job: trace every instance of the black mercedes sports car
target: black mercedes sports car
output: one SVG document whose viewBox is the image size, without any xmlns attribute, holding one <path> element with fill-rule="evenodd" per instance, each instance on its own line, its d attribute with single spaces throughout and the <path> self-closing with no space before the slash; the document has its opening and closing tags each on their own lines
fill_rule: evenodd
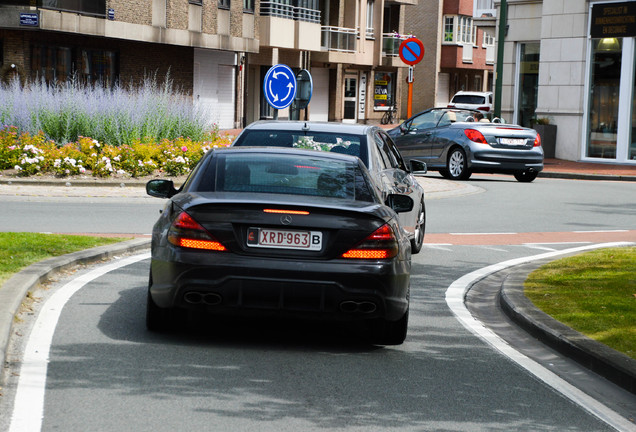
<svg viewBox="0 0 636 432">
<path fill-rule="evenodd" d="M 230 148 L 210 151 L 202 159 L 183 186 L 177 191 L 171 180 L 151 180 L 147 185 L 148 195 L 169 199 L 152 232 L 151 263 L 146 322 L 149 330 L 162 330 L 170 325 L 175 309 L 190 309 L 229 315 L 251 314 L 286 315 L 310 319 L 363 320 L 374 344 L 402 344 L 407 332 L 411 259 L 410 241 L 396 214 L 413 210 L 414 201 L 406 195 L 392 194 L 382 201 L 367 169 L 359 158 L 350 155 L 285 148 Z"/>
</svg>

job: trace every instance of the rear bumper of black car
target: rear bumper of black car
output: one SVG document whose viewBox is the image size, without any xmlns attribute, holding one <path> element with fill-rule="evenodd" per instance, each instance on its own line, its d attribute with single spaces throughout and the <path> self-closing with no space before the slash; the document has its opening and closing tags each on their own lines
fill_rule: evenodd
<svg viewBox="0 0 636 432">
<path fill-rule="evenodd" d="M 396 259 L 387 261 L 364 262 L 356 260 L 317 260 L 295 261 L 276 259 L 257 259 L 224 253 L 208 254 L 197 252 L 178 252 L 168 260 L 153 259 L 151 266 L 153 284 L 149 289 L 151 297 L 159 307 L 199 310 L 225 315 L 283 315 L 314 319 L 353 320 L 381 317 L 391 321 L 400 319 L 408 308 L 408 289 L 410 281 L 410 261 Z"/>
</svg>

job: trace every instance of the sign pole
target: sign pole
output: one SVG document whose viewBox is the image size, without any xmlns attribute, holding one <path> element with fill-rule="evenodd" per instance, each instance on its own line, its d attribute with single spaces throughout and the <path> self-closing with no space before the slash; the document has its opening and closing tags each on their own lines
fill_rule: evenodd
<svg viewBox="0 0 636 432">
<path fill-rule="evenodd" d="M 413 86 L 414 70 L 413 66 L 410 66 L 408 72 L 408 76 L 407 80 L 408 86 L 407 111 L 407 118 L 410 118 L 412 115 L 413 90 Z"/>
<path fill-rule="evenodd" d="M 400 44 L 399 53 L 401 60 L 409 66 L 407 79 L 408 87 L 407 110 L 407 118 L 412 117 L 413 84 L 414 78 L 414 73 L 413 66 L 418 63 L 423 59 L 425 51 L 423 44 L 419 39 L 412 37 L 405 40 Z"/>
</svg>

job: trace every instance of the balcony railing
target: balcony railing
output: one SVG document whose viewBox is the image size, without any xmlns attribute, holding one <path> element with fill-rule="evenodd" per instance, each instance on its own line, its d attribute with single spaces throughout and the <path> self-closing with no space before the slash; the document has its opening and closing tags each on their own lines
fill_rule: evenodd
<svg viewBox="0 0 636 432">
<path fill-rule="evenodd" d="M 260 1 L 260 16 L 270 16 L 309 22 L 316 23 L 320 23 L 320 10 L 312 9 L 304 7 L 295 6 L 284 1 Z"/>
<path fill-rule="evenodd" d="M 321 28 L 322 38 L 321 46 L 322 50 L 339 52 L 354 53 L 356 49 L 356 41 L 358 37 L 358 32 L 356 29 L 328 26 L 324 26 Z"/>
<path fill-rule="evenodd" d="M 399 46 L 403 40 L 407 39 L 407 36 L 396 36 L 396 33 L 382 33 L 382 55 L 388 57 L 395 57 L 399 56 Z"/>
<path fill-rule="evenodd" d="M 82 14 L 102 17 L 106 17 L 106 0 L 37 0 L 36 5 L 44 9 L 51 9 Z"/>
</svg>

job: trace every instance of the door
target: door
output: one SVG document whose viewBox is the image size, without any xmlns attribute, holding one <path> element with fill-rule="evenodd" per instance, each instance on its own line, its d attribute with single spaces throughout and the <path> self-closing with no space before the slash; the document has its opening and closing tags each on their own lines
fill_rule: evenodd
<svg viewBox="0 0 636 432">
<path fill-rule="evenodd" d="M 344 101 L 343 123 L 356 123 L 357 119 L 357 89 L 358 79 L 356 75 L 346 75 L 345 78 Z"/>
</svg>

